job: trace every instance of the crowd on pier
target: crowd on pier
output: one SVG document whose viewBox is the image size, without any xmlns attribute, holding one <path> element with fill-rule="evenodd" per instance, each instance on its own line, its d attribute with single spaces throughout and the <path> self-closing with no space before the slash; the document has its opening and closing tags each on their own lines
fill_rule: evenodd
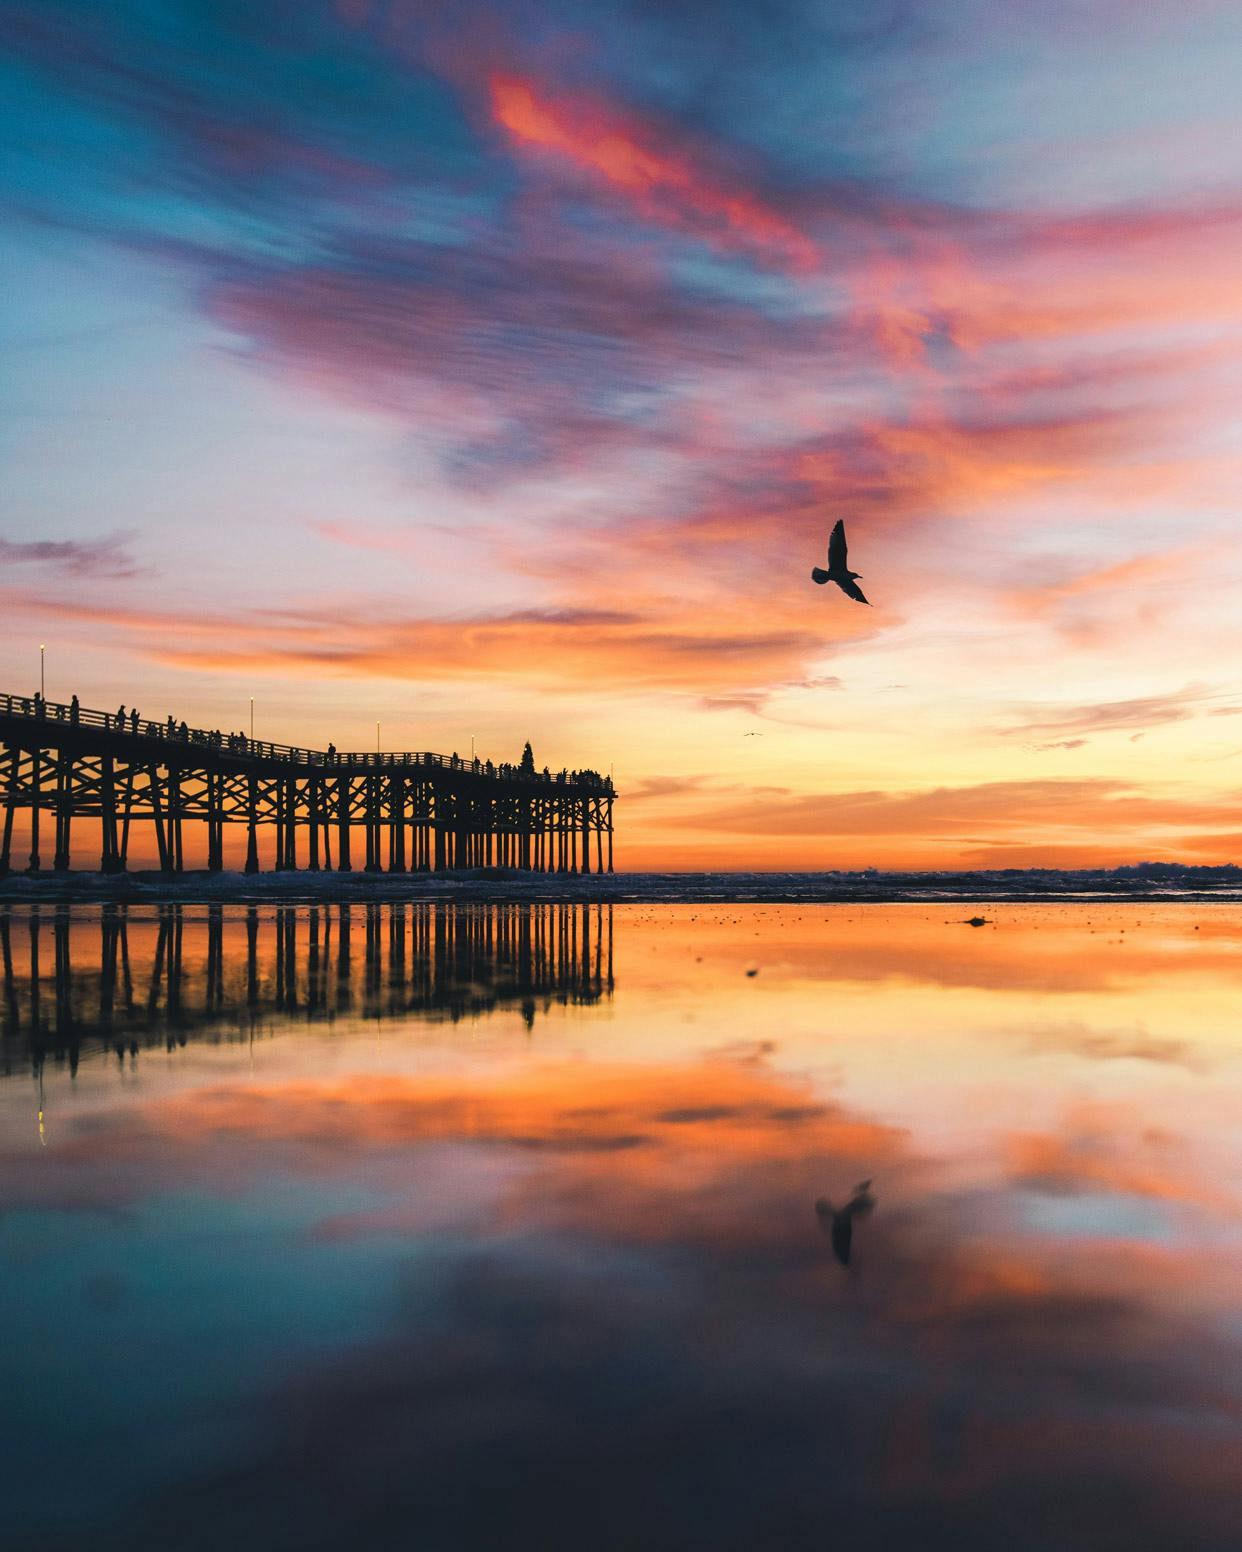
<svg viewBox="0 0 1242 1552">
<path fill-rule="evenodd" d="M 330 742 L 326 752 L 259 741 L 244 732 L 193 729 L 170 714 L 164 722 L 144 720 L 137 708 L 120 705 L 115 713 L 82 711 L 76 693 L 68 704 L 47 702 L 40 691 L 29 697 L 4 696 L 9 713 L 19 710 L 24 715 L 79 725 L 84 721 L 95 728 L 213 749 L 239 755 L 282 760 L 291 763 L 336 766 L 435 766 L 498 779 L 585 787 L 611 796 L 614 791 L 612 779 L 592 769 L 537 770 L 529 741 L 519 762 L 495 762 L 472 756 L 467 760 L 455 752 L 449 757 L 430 753 L 340 753 Z"/>
</svg>

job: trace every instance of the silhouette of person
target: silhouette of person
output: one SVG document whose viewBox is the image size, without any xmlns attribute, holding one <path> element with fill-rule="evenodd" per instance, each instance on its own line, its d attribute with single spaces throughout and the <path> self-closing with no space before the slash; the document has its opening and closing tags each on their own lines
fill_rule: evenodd
<svg viewBox="0 0 1242 1552">
<path fill-rule="evenodd" d="M 116 722 L 118 729 L 123 730 L 126 718 L 126 713 L 124 703 L 122 703 L 119 708 L 116 715 Z"/>
<path fill-rule="evenodd" d="M 79 723 L 80 710 L 79 699 L 76 693 L 71 696 L 70 711 L 70 719 L 73 724 Z"/>
<path fill-rule="evenodd" d="M 136 707 L 131 709 L 130 717 L 131 729 L 134 734 L 138 733 L 139 721 L 139 713 Z"/>
</svg>

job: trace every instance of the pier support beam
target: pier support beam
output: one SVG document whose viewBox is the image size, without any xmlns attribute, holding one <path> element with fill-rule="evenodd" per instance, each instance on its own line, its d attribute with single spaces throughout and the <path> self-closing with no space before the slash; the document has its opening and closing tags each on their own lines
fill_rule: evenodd
<svg viewBox="0 0 1242 1552">
<path fill-rule="evenodd" d="M 126 772 L 126 785 L 119 853 L 117 861 L 117 872 L 127 871 L 128 851 L 133 805 L 135 770 L 131 761 Z"/>
<path fill-rule="evenodd" d="M 157 767 L 153 763 L 148 770 L 149 792 L 161 872 L 172 872 L 171 854 L 168 842 L 163 806 L 161 800 L 161 785 Z"/>
<path fill-rule="evenodd" d="M 279 782 L 284 801 L 284 868 L 289 871 L 297 871 L 297 782 L 295 777 L 290 777 Z"/>
<path fill-rule="evenodd" d="M 258 788 L 257 775 L 250 773 L 247 782 L 247 856 L 244 870 L 246 874 L 258 874 L 259 864 L 257 838 L 258 812 Z"/>
<path fill-rule="evenodd" d="M 286 867 L 286 786 L 283 780 L 277 779 L 272 785 L 272 797 L 275 825 L 275 840 L 274 871 L 284 871 Z"/>
<path fill-rule="evenodd" d="M 352 872 L 350 838 L 350 778 L 346 775 L 341 775 L 338 779 L 337 802 L 338 828 L 338 872 Z"/>
<path fill-rule="evenodd" d="M 206 775 L 206 797 L 208 817 L 208 871 L 213 872 L 223 871 L 223 773 L 209 771 Z"/>
<path fill-rule="evenodd" d="M 37 748 L 31 751 L 32 763 L 29 787 L 31 798 L 30 845 L 28 873 L 37 874 L 40 870 L 40 828 L 43 749 Z"/>
<path fill-rule="evenodd" d="M 71 804 L 73 773 L 73 760 L 71 755 L 63 749 L 58 754 L 56 769 L 56 802 L 55 809 L 56 837 L 54 857 L 54 869 L 58 872 L 67 872 L 70 865 L 70 828 L 72 812 Z"/>
<path fill-rule="evenodd" d="M 389 808 L 390 832 L 389 871 L 401 874 L 406 873 L 405 845 L 406 778 L 400 774 L 392 774 L 389 779 Z"/>
<path fill-rule="evenodd" d="M 308 870 L 316 873 L 320 868 L 319 854 L 320 848 L 320 802 L 320 781 L 316 776 L 307 781 L 308 829 Z"/>
<path fill-rule="evenodd" d="M 17 786 L 20 767 L 20 750 L 16 745 L 11 749 L 7 800 L 6 804 L 2 839 L 0 839 L 0 877 L 6 874 L 10 871 L 11 861 L 12 839 L 17 798 Z"/>
<path fill-rule="evenodd" d="M 106 874 L 115 873 L 118 869 L 117 811 L 113 757 L 105 754 L 101 760 L 100 797 L 101 815 L 101 850 L 100 871 Z"/>
</svg>

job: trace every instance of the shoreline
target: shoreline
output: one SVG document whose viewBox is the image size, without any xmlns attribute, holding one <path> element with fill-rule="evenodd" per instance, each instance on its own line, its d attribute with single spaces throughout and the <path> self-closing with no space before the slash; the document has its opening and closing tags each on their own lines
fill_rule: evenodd
<svg viewBox="0 0 1242 1552">
<path fill-rule="evenodd" d="M 1242 903 L 1242 870 L 1225 868 L 1210 871 L 1235 877 L 1196 878 L 1188 871 L 1150 876 L 1091 870 L 976 871 L 952 873 L 621 873 L 597 875 L 536 874 L 494 869 L 405 875 L 354 873 L 186 873 L 172 877 L 158 872 L 13 875 L 0 879 L 0 904 L 94 904 L 148 902 L 199 904 L 308 903 L 451 903 L 474 904 L 537 903 L 612 904 L 867 904 L 960 902 L 999 903 L 1147 902 Z"/>
</svg>

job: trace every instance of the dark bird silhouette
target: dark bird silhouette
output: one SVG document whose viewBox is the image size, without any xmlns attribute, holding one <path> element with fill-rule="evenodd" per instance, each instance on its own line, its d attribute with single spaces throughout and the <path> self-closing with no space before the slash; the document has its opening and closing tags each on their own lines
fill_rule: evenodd
<svg viewBox="0 0 1242 1552">
<path fill-rule="evenodd" d="M 820 586 L 832 581 L 849 597 L 863 604 L 870 604 L 857 584 L 855 579 L 862 574 L 848 570 L 846 539 L 843 520 L 838 520 L 831 533 L 828 554 L 828 570 L 815 566 L 811 573 L 812 580 Z"/>
<path fill-rule="evenodd" d="M 850 1264 L 854 1218 L 867 1216 L 875 1206 L 876 1199 L 870 1193 L 871 1180 L 866 1180 L 856 1186 L 851 1197 L 844 1206 L 838 1209 L 825 1197 L 816 1201 L 815 1208 L 821 1229 L 829 1238 L 835 1256 L 843 1267 Z"/>
</svg>

